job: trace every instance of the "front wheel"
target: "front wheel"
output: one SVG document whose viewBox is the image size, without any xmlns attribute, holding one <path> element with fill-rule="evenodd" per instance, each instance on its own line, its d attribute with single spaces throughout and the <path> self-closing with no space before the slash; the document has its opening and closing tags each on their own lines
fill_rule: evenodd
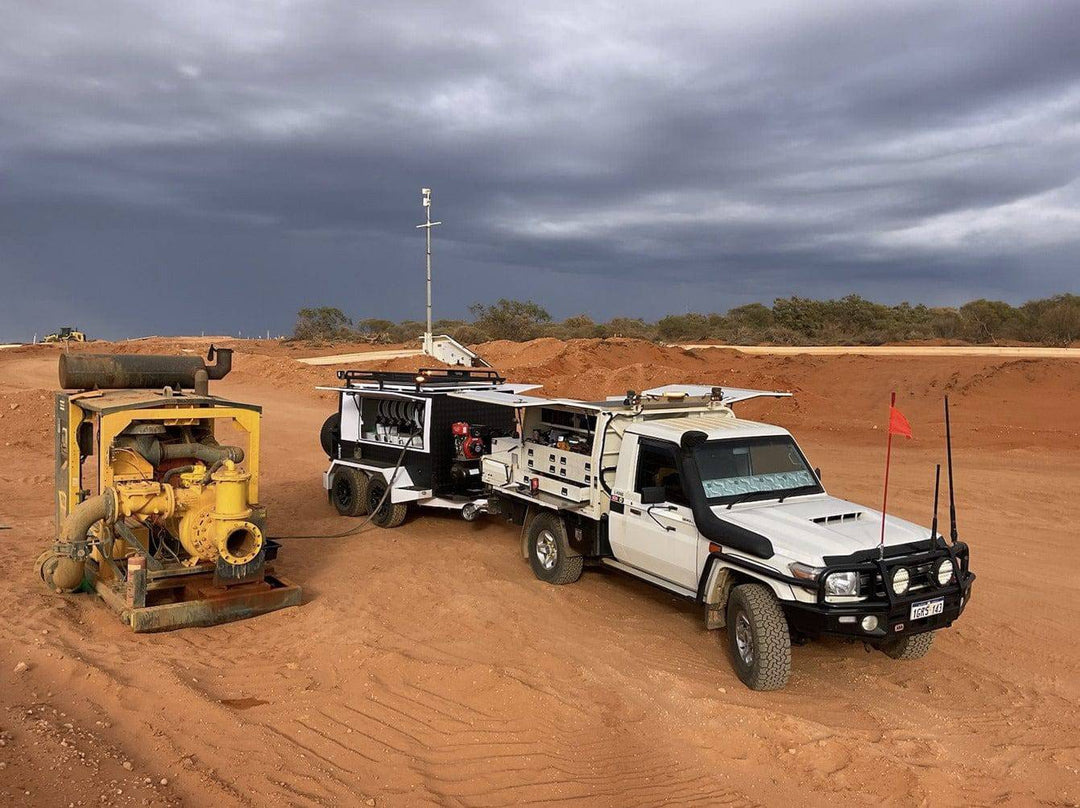
<svg viewBox="0 0 1080 808">
<path fill-rule="evenodd" d="M 527 535 L 530 564 L 537 578 L 549 583 L 558 585 L 576 582 L 580 577 L 583 567 L 583 558 L 579 555 L 571 555 L 568 538 L 564 522 L 555 513 L 540 513 L 530 523 Z"/>
<path fill-rule="evenodd" d="M 891 658 L 899 660 L 915 660 L 924 657 L 931 649 L 934 635 L 932 631 L 918 634 L 910 635 L 883 643 L 879 648 Z"/>
<path fill-rule="evenodd" d="M 742 584 L 732 590 L 727 606 L 727 630 L 728 646 L 734 668 L 741 681 L 751 689 L 761 691 L 782 689 L 788 682 L 791 667 L 789 630 L 786 618 L 775 595 L 768 587 L 760 584 Z"/>
</svg>

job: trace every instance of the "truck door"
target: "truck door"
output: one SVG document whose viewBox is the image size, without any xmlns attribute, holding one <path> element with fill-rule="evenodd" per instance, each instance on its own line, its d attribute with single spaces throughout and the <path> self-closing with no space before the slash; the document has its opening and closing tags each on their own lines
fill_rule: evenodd
<svg viewBox="0 0 1080 808">
<path fill-rule="evenodd" d="M 632 464 L 629 475 L 619 475 L 625 482 L 620 514 L 618 504 L 614 504 L 609 515 L 609 540 L 616 560 L 689 589 L 697 588 L 697 548 L 699 537 L 678 471 L 675 444 L 640 438 L 636 441 L 624 439 L 620 466 L 625 462 Z"/>
</svg>

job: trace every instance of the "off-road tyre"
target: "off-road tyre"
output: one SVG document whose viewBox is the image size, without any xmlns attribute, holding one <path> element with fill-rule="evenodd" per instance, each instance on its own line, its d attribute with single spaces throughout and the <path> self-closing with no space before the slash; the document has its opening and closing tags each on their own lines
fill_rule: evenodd
<svg viewBox="0 0 1080 808">
<path fill-rule="evenodd" d="M 331 500 L 340 515 L 353 517 L 362 516 L 368 513 L 370 479 L 368 475 L 359 469 L 347 466 L 339 466 L 334 471 L 330 494 Z"/>
<path fill-rule="evenodd" d="M 392 503 L 387 484 L 384 478 L 380 475 L 370 478 L 367 495 L 368 511 L 371 515 L 371 522 L 380 527 L 389 529 L 399 527 L 404 521 L 407 514 L 407 503 Z"/>
<path fill-rule="evenodd" d="M 763 584 L 742 584 L 732 589 L 727 605 L 727 643 L 733 666 L 740 680 L 752 690 L 765 691 L 782 689 L 788 682 L 791 666 L 791 644 L 788 623 L 781 607 L 773 592 Z"/>
<path fill-rule="evenodd" d="M 327 418 L 321 428 L 320 435 L 320 444 L 325 454 L 332 459 L 337 457 L 337 447 L 341 437 L 340 424 L 340 413 L 335 412 Z"/>
<path fill-rule="evenodd" d="M 910 635 L 883 643 L 879 648 L 892 659 L 909 661 L 922 658 L 929 652 L 933 644 L 934 632 L 925 632 L 920 634 Z"/>
<path fill-rule="evenodd" d="M 551 584 L 560 585 L 576 582 L 580 578 L 583 567 L 583 556 L 571 553 L 565 523 L 557 514 L 544 512 L 534 517 L 528 526 L 527 537 L 528 554 L 530 565 L 537 578 Z"/>
</svg>

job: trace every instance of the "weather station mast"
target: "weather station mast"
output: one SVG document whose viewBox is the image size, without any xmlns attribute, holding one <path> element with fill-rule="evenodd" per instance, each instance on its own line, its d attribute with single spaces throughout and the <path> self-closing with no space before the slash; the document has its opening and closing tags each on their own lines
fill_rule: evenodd
<svg viewBox="0 0 1080 808">
<path fill-rule="evenodd" d="M 422 204 L 425 210 L 426 218 L 425 223 L 416 226 L 417 229 L 424 229 L 426 238 L 426 328 L 423 341 L 423 350 L 425 354 L 432 355 L 433 349 L 432 314 L 431 236 L 432 228 L 442 224 L 442 221 L 431 221 L 431 188 L 422 188 Z"/>
</svg>

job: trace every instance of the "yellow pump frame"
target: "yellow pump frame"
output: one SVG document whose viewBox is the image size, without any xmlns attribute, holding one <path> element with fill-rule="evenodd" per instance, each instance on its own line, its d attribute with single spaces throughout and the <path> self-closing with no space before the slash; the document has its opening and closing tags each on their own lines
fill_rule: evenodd
<svg viewBox="0 0 1080 808">
<path fill-rule="evenodd" d="M 232 464 L 222 473 L 244 478 L 248 502 L 265 515 L 258 503 L 260 482 L 261 407 L 203 394 L 165 390 L 130 389 L 57 393 L 55 414 L 56 444 L 55 492 L 56 534 L 77 504 L 120 483 L 136 481 L 146 460 L 115 444 L 118 437 L 135 422 L 158 422 L 166 426 L 190 426 L 231 422 L 247 435 L 243 472 L 232 470 Z M 202 562 L 190 567 L 149 570 L 137 563 L 124 581 L 113 572 L 95 547 L 86 566 L 86 580 L 136 633 L 218 623 L 249 617 L 300 603 L 301 588 L 273 575 L 268 565 L 259 581 L 221 587 L 214 576 L 214 563 Z M 84 470 L 87 459 L 97 453 L 93 490 L 84 489 Z M 163 603 L 147 605 L 147 594 L 164 590 L 179 593 Z M 115 559 L 138 552 L 117 537 L 111 557 Z M 230 502 L 238 495 L 226 484 L 221 493 Z M 132 600 L 133 579 L 141 589 Z M 132 455 L 125 462 L 122 452 Z"/>
</svg>

